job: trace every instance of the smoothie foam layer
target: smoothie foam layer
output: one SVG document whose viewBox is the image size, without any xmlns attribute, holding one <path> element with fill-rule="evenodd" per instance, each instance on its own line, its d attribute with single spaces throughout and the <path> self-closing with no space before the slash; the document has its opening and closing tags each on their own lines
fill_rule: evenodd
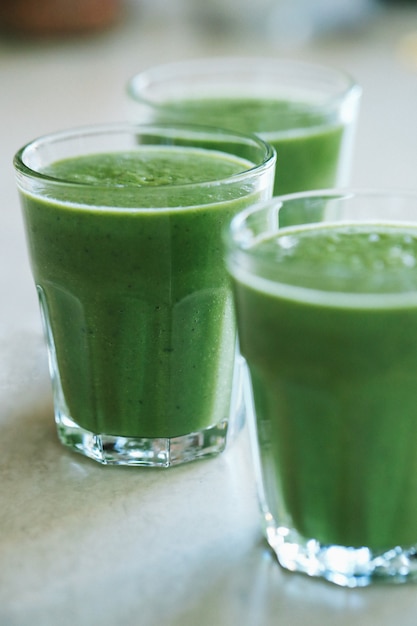
<svg viewBox="0 0 417 626">
<path fill-rule="evenodd" d="M 405 305 L 417 297 L 417 230 L 415 226 L 357 222 L 353 224 L 345 223 L 330 223 L 282 229 L 275 237 L 266 237 L 256 241 L 251 247 L 252 265 L 247 272 L 237 269 L 242 279 L 256 288 L 285 297 L 329 306 L 364 307 L 385 307 L 389 304 L 398 306 Z"/>
<path fill-rule="evenodd" d="M 220 152 L 170 147 L 171 148 L 151 147 L 147 146 L 130 152 L 115 152 L 94 154 L 67 159 L 57 162 L 44 169 L 42 173 L 47 174 L 56 179 L 89 185 L 107 186 L 114 190 L 120 187 L 128 186 L 132 188 L 172 185 L 185 185 L 193 183 L 207 182 L 229 177 L 247 169 L 251 166 L 250 162 Z M 132 195 L 132 207 L 137 207 L 138 199 Z"/>
</svg>

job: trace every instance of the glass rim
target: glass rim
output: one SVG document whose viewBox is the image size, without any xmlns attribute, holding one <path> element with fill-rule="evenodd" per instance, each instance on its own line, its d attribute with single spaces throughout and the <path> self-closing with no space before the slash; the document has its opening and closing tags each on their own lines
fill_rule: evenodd
<svg viewBox="0 0 417 626">
<path fill-rule="evenodd" d="M 263 154 L 263 159 L 248 168 L 226 177 L 212 180 L 175 184 L 164 184 L 146 187 L 147 191 L 172 188 L 176 190 L 187 189 L 194 187 L 210 187 L 214 185 L 238 182 L 257 172 L 275 165 L 276 153 L 272 146 L 256 134 L 246 133 L 218 127 L 205 125 L 180 123 L 152 123 L 114 122 L 108 123 L 79 126 L 41 135 L 31 140 L 18 149 L 13 158 L 13 165 L 16 172 L 25 178 L 29 178 L 53 185 L 86 189 L 90 187 L 99 190 L 127 190 L 136 189 L 137 185 L 129 184 L 123 184 L 105 185 L 80 181 L 69 180 L 52 176 L 29 166 L 25 163 L 24 158 L 28 150 L 36 150 L 40 147 L 78 138 L 92 138 L 99 135 L 134 134 L 157 134 L 162 135 L 166 132 L 184 131 L 190 133 L 187 138 L 193 137 L 206 138 L 220 137 L 245 144 L 250 145 L 261 150 Z"/>
<path fill-rule="evenodd" d="M 247 220 L 273 209 L 279 210 L 286 203 L 305 199 L 344 200 L 361 198 L 365 199 L 398 200 L 405 202 L 415 202 L 416 210 L 416 221 L 401 219 L 381 219 L 369 218 L 308 222 L 277 228 L 275 232 L 281 231 L 281 236 L 305 226 L 312 229 L 334 225 L 358 225 L 370 226 L 377 224 L 382 227 L 412 228 L 417 232 L 417 190 L 407 189 L 335 188 L 300 192 L 277 196 L 250 206 L 236 214 L 223 231 L 223 238 L 226 251 L 226 263 L 231 274 L 237 278 L 241 277 L 243 283 L 277 296 L 302 301 L 309 304 L 333 307 L 387 308 L 391 306 L 397 308 L 405 307 L 409 304 L 417 306 L 417 282 L 412 289 L 405 290 L 357 291 L 320 288 L 316 286 L 296 285 L 279 278 L 269 278 L 250 270 L 242 268 L 237 256 L 241 259 L 252 258 L 264 263 L 265 267 L 273 267 L 274 261 L 264 259 L 253 251 L 257 241 L 269 232 L 265 229 L 257 238 L 250 234 L 250 226 L 246 226 Z M 299 275 L 307 278 L 315 276 L 314 268 L 303 266 L 301 270 L 284 270 L 280 275 L 288 278 Z M 360 278 L 365 274 L 363 269 L 342 268 L 337 275 L 341 280 Z M 405 271 L 401 268 L 383 268 L 384 276 L 389 281 L 393 281 Z"/>
<path fill-rule="evenodd" d="M 165 79 L 171 79 L 176 75 L 184 78 L 192 71 L 206 72 L 215 70 L 217 77 L 240 68 L 246 72 L 250 71 L 256 73 L 257 77 L 274 73 L 285 70 L 289 72 L 288 76 L 294 79 L 292 70 L 296 69 L 301 72 L 306 72 L 306 78 L 312 71 L 320 72 L 322 76 L 340 78 L 344 84 L 335 94 L 330 95 L 326 102 L 327 106 L 331 103 L 336 104 L 343 101 L 350 95 L 360 97 L 362 90 L 360 85 L 350 72 L 334 65 L 312 61 L 308 61 L 292 58 L 276 58 L 265 56 L 221 56 L 217 57 L 206 57 L 163 63 L 150 67 L 134 74 L 127 82 L 126 89 L 128 96 L 134 101 L 160 110 L 169 109 L 169 104 L 159 103 L 144 96 L 141 92 L 152 84 Z"/>
<path fill-rule="evenodd" d="M 334 199 L 345 199 L 361 197 L 367 198 L 371 198 L 412 200 L 416 200 L 416 217 L 417 215 L 417 189 L 387 188 L 376 188 L 337 187 L 333 188 L 316 189 L 290 193 L 275 196 L 268 200 L 262 201 L 244 209 L 234 216 L 231 221 L 227 230 L 231 233 L 237 231 L 242 224 L 250 215 L 258 213 L 269 208 L 275 207 L 279 208 L 288 202 L 306 199 L 317 199 L 321 198 Z M 233 241 L 232 234 L 229 239 Z M 416 228 L 417 226 L 417 217 L 416 219 Z"/>
</svg>

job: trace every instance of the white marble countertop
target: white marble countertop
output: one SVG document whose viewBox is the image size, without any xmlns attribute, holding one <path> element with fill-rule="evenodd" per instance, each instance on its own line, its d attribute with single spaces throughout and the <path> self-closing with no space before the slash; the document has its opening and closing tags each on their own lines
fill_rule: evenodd
<svg viewBox="0 0 417 626">
<path fill-rule="evenodd" d="M 127 20 L 105 34 L 72 40 L 35 42 L 0 39 L 0 582 L 0 624 L 4 626 L 129 625 L 212 626 L 306 626 L 388 625 L 413 626 L 417 623 L 417 587 L 413 585 L 347 590 L 282 571 L 268 552 L 261 535 L 246 430 L 241 433 L 235 444 L 220 457 L 169 470 L 102 467 L 61 447 L 55 435 L 46 360 L 36 299 L 28 266 L 11 161 L 13 154 L 22 144 L 40 134 L 75 125 L 120 120 L 126 116 L 124 84 L 133 73 L 156 63 L 196 56 L 232 54 L 251 54 L 307 58 L 339 65 L 352 72 L 363 85 L 364 95 L 352 174 L 354 186 L 417 188 L 417 6 L 382 10 L 358 32 L 313 41 L 291 48 L 269 38 L 210 35 L 169 19 L 132 12 Z"/>
</svg>

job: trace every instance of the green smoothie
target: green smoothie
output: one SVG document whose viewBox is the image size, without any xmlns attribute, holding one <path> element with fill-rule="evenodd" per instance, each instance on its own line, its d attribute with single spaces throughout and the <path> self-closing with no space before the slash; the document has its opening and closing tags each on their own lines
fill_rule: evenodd
<svg viewBox="0 0 417 626">
<path fill-rule="evenodd" d="M 88 431 L 128 437 L 169 438 L 199 431 L 228 419 L 235 348 L 235 326 L 230 289 L 222 261 L 221 230 L 234 213 L 258 199 L 258 192 L 249 193 L 242 186 L 230 188 L 228 197 L 221 185 L 195 187 L 191 183 L 226 179 L 248 169 L 250 162 L 224 153 L 185 147 L 139 146 L 133 150 L 81 156 L 53 163 L 42 173 L 65 182 L 64 192 L 48 191 L 48 180 L 43 180 L 38 194 L 22 193 L 22 202 L 33 271 L 44 315 L 51 329 L 50 341 L 55 391 L 61 414 Z"/>
<path fill-rule="evenodd" d="M 258 134 L 275 148 L 277 155 L 277 164 L 274 191 L 274 195 L 280 195 L 298 191 L 334 187 L 337 183 L 342 166 L 342 146 L 348 130 L 337 120 L 327 117 L 310 105 L 303 102 L 292 102 L 269 98 L 219 97 L 184 100 L 167 101 L 153 113 L 158 121 L 164 120 L 181 119 L 188 122 L 212 125 L 246 133 L 249 132 Z"/>
<path fill-rule="evenodd" d="M 417 429 L 417 227 L 371 224 L 321 224 L 283 229 L 271 238 L 258 240 L 251 249 L 250 266 L 231 266 L 234 282 L 241 350 L 249 365 L 253 388 L 264 483 L 269 510 L 281 525 L 293 528 L 304 538 L 314 538 L 324 545 L 363 546 L 379 551 L 398 545 L 411 546 L 417 542 L 417 457 L 415 450 Z"/>
</svg>

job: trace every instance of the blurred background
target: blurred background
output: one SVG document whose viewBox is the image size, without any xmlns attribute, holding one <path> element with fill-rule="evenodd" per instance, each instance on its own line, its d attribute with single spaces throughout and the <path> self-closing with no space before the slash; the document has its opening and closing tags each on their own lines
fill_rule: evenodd
<svg viewBox="0 0 417 626">
<path fill-rule="evenodd" d="M 152 20 L 174 28 L 179 21 L 206 34 L 210 31 L 239 37 L 258 36 L 265 40 L 272 40 L 279 45 L 298 45 L 329 32 L 345 32 L 363 26 L 364 21 L 371 18 L 384 5 L 412 5 L 414 0 L 128 0 L 1 0 L 0 5 L 2 27 L 4 32 L 44 35 L 94 31 L 107 27 L 125 16 L 132 19 L 132 12 L 139 13 L 143 21 Z"/>
</svg>

